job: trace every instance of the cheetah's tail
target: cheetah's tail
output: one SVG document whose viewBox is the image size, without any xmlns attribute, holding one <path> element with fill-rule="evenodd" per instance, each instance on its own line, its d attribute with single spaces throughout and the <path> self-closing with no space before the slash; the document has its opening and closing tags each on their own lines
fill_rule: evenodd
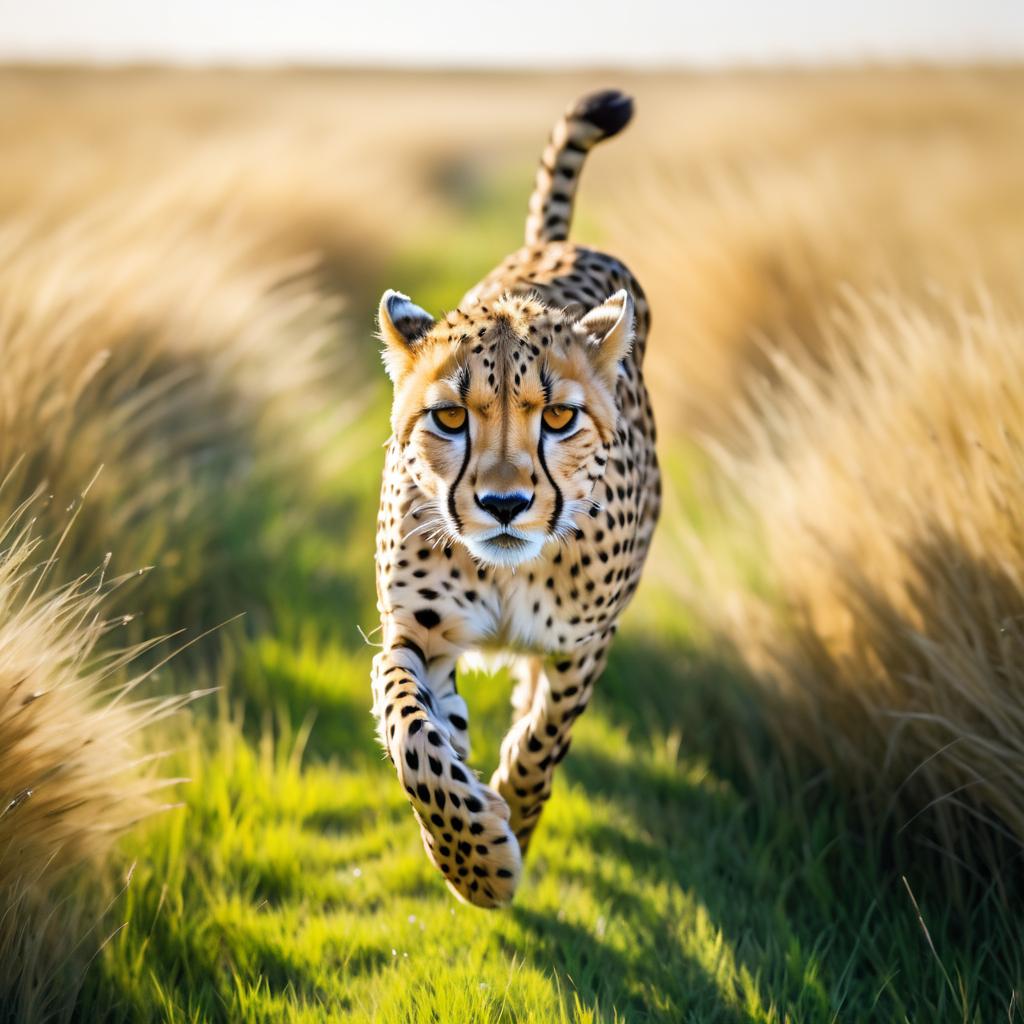
<svg viewBox="0 0 1024 1024">
<path fill-rule="evenodd" d="M 620 132 L 630 122 L 633 112 L 633 99 L 617 90 L 605 90 L 590 94 L 577 101 L 556 124 L 543 154 L 530 201 L 525 233 L 527 245 L 565 240 L 568 236 L 578 178 L 587 154 L 597 143 Z"/>
</svg>

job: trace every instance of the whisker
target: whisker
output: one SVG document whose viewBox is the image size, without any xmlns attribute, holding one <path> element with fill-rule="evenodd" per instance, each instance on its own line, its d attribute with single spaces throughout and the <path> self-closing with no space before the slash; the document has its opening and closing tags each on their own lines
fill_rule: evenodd
<svg viewBox="0 0 1024 1024">
<path fill-rule="evenodd" d="M 430 519 L 414 528 L 402 537 L 402 543 L 417 535 L 426 531 L 436 529 L 440 523 L 438 519 Z"/>
<path fill-rule="evenodd" d="M 439 511 L 436 500 L 435 499 L 431 499 L 410 510 L 407 514 L 415 519 L 421 511 L 432 508 L 436 511 Z"/>
</svg>

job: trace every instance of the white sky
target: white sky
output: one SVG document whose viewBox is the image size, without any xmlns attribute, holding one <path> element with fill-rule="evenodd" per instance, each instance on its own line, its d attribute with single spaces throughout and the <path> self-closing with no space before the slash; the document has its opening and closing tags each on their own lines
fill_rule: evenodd
<svg viewBox="0 0 1024 1024">
<path fill-rule="evenodd" d="M 1024 59 L 1024 0 L 772 0 L 768 2 L 656 0 L 475 0 L 278 0 L 222 0 L 0 0 L 0 60 L 160 61 L 198 63 L 283 63 L 432 65 L 489 67 L 538 66 L 554 70 L 572 65 L 698 65 L 854 62 L 865 60 L 970 61 Z"/>
</svg>

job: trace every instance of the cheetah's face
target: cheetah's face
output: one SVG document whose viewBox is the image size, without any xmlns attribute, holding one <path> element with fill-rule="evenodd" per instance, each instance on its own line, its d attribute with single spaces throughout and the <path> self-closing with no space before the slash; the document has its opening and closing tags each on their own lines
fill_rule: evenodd
<svg viewBox="0 0 1024 1024">
<path fill-rule="evenodd" d="M 632 343 L 634 303 L 624 290 L 578 319 L 529 298 L 505 298 L 469 317 L 458 312 L 435 323 L 427 313 L 396 292 L 385 292 L 379 311 L 385 362 L 396 388 L 391 423 L 410 472 L 429 502 L 419 514 L 425 538 L 458 540 L 482 563 L 513 566 L 536 558 L 547 543 L 573 531 L 576 519 L 597 506 L 590 494 L 603 474 L 618 415 L 614 390 L 620 362 Z"/>
</svg>

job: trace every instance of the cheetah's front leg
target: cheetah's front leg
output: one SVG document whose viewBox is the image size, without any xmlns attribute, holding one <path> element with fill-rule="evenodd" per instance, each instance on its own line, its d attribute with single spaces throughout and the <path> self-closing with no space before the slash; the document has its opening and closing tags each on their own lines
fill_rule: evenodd
<svg viewBox="0 0 1024 1024">
<path fill-rule="evenodd" d="M 382 740 L 413 808 L 429 858 L 443 873 L 449 888 L 457 897 L 484 908 L 506 903 L 513 897 L 521 871 L 521 852 L 508 824 L 509 810 L 504 800 L 478 779 L 462 760 L 468 751 L 464 736 L 465 705 L 456 697 L 463 715 L 451 713 L 454 689 L 448 694 L 433 692 L 422 652 L 410 646 L 393 645 L 374 657 L 373 676 L 374 708 Z"/>
<path fill-rule="evenodd" d="M 571 655 L 536 660 L 532 667 L 533 686 L 529 707 L 524 710 L 516 703 L 516 719 L 502 742 L 500 762 L 491 779 L 491 786 L 505 798 L 511 811 L 510 824 L 518 840 L 521 851 L 525 854 L 530 838 L 550 793 L 555 768 L 568 752 L 573 722 L 584 710 L 591 697 L 593 683 L 603 670 L 606 658 L 606 642 L 597 645 L 579 649 Z M 518 691 L 521 696 L 530 691 L 524 689 Z"/>
</svg>

